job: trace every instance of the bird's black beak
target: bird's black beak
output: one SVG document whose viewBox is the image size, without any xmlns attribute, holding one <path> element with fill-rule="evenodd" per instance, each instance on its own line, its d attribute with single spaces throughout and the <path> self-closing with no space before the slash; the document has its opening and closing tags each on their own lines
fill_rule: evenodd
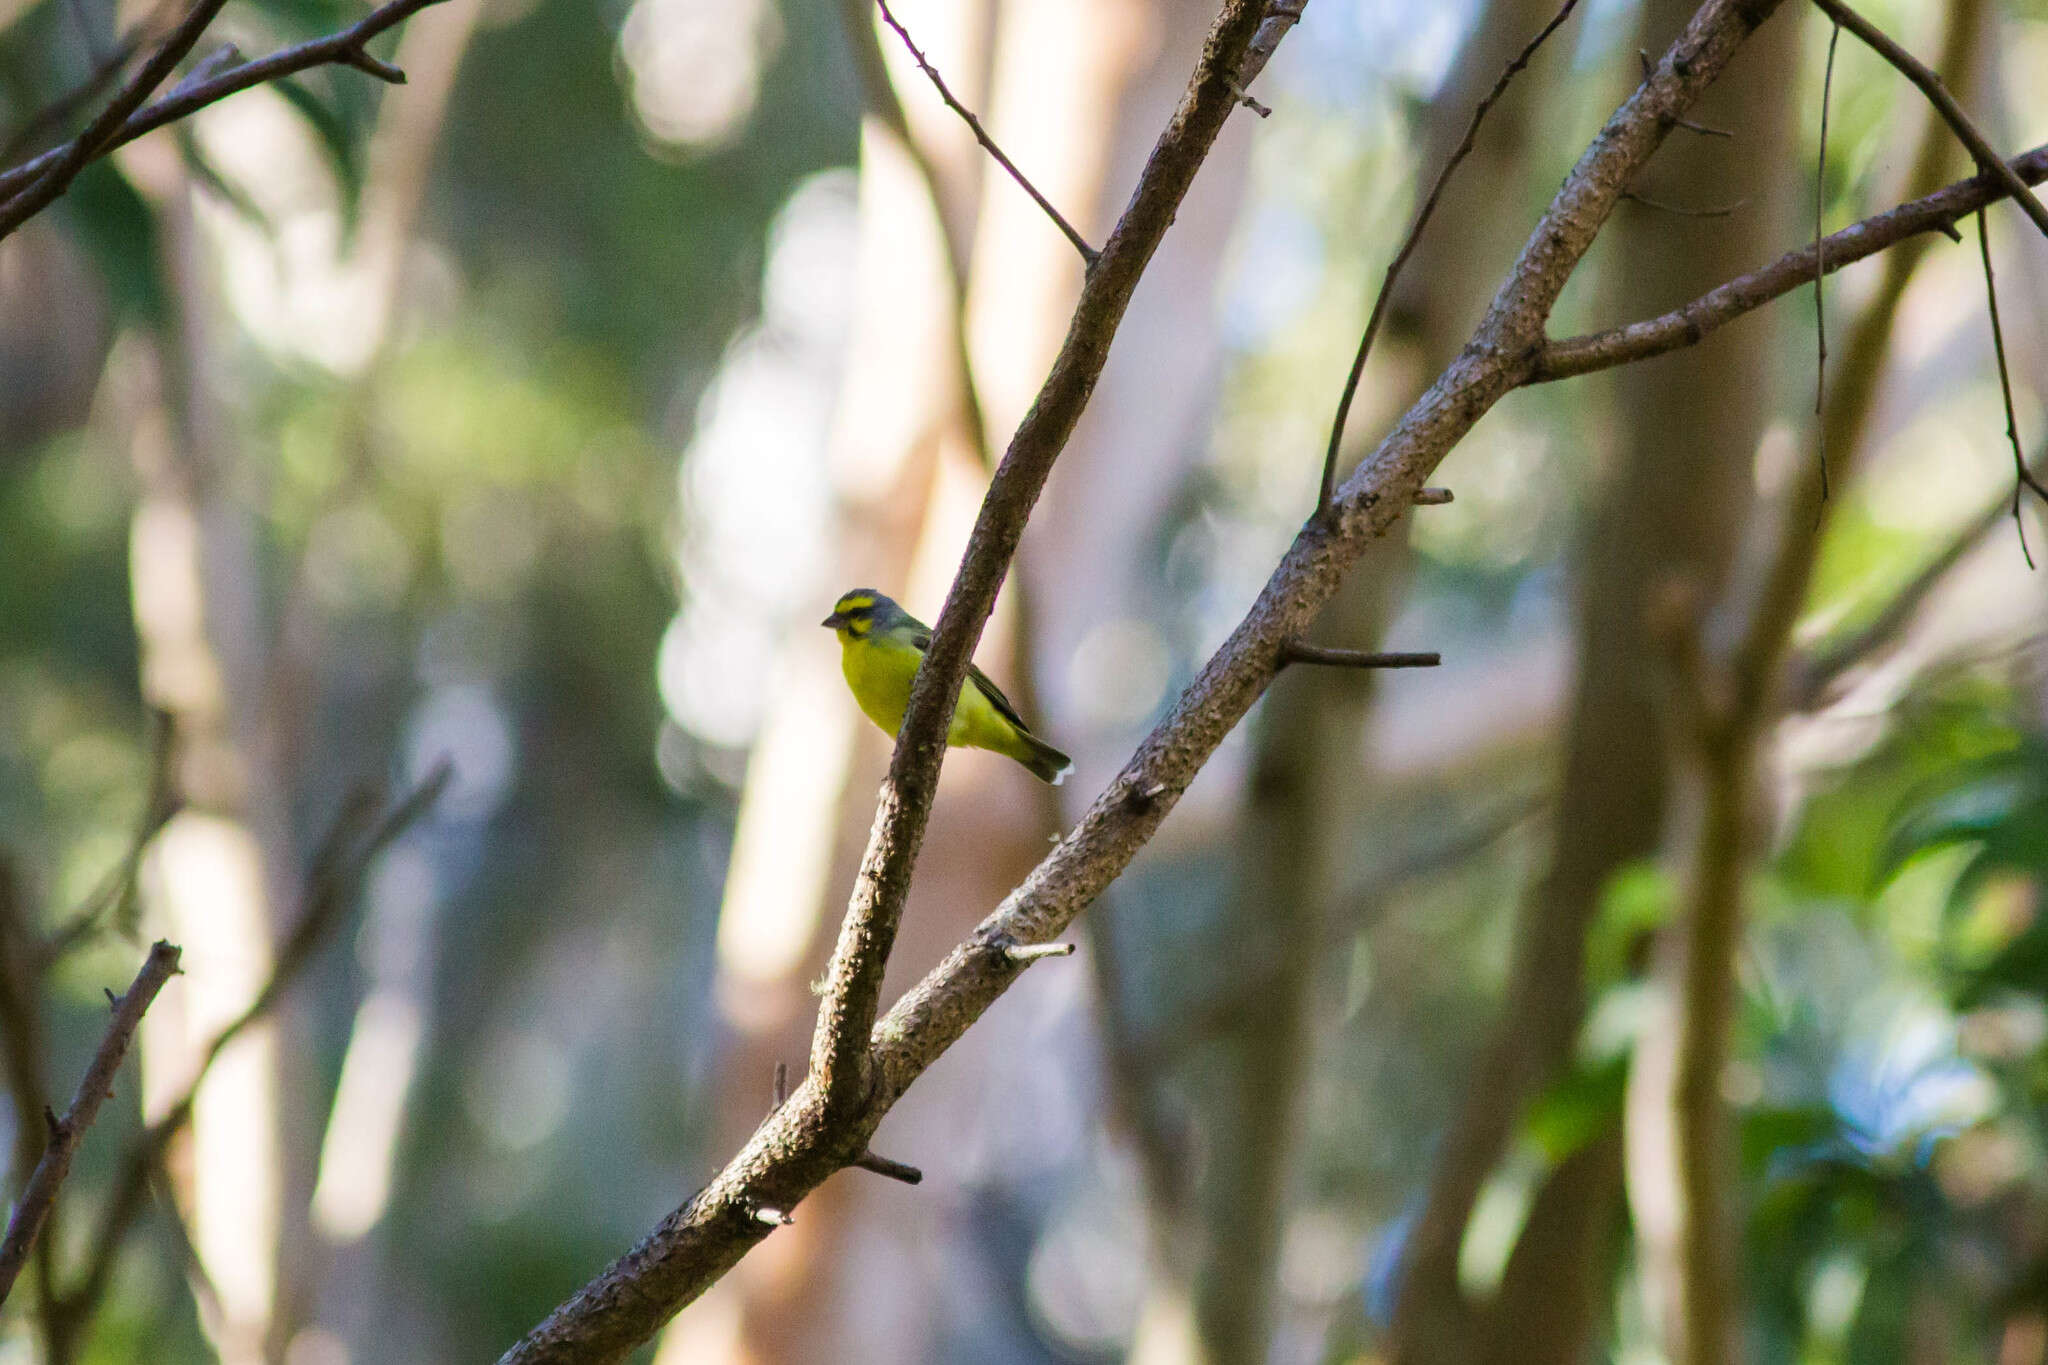
<svg viewBox="0 0 2048 1365">
<path fill-rule="evenodd" d="M 824 619 L 820 624 L 826 628 L 837 629 L 846 623 L 847 619 L 843 614 L 835 611 Z"/>
</svg>

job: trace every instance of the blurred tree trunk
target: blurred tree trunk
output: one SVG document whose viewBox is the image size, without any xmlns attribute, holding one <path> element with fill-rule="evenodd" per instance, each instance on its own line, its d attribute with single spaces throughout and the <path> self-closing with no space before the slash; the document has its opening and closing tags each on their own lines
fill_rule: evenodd
<svg viewBox="0 0 2048 1365">
<path fill-rule="evenodd" d="M 1376 785 L 1363 743 L 1374 691 L 1370 674 L 1302 667 L 1280 682 L 1263 708 L 1230 896 L 1215 948 L 1234 962 L 1216 976 L 1231 983 L 1234 1007 L 1220 1012 L 1187 1089 L 1207 1160 L 1179 1206 L 1157 1211 L 1182 1233 L 1162 1240 L 1185 1246 L 1195 1359 L 1220 1365 L 1250 1365 L 1267 1359 L 1276 1323 L 1277 1273 L 1294 1172 L 1304 1137 L 1303 1091 L 1315 1053 L 1314 1004 L 1332 900 L 1351 879 L 1372 823 Z M 1488 122 L 1392 299 L 1386 340 L 1366 381 L 1350 432 L 1355 452 L 1454 354 L 1525 228 L 1517 214 L 1496 211 L 1503 189 L 1529 180 L 1528 132 L 1566 58 L 1553 52 L 1510 89 Z M 1549 0 L 1493 0 L 1425 115 L 1427 138 L 1412 177 L 1426 187 L 1463 137 L 1474 108 L 1508 62 L 1555 10 Z M 1405 582 L 1409 553 L 1405 526 L 1370 551 L 1319 622 L 1318 641 L 1353 648 L 1375 648 Z"/>
<path fill-rule="evenodd" d="M 1578 596 L 1578 667 L 1547 872 L 1523 905 L 1502 1015 L 1444 1145 L 1410 1248 L 1396 1320 L 1397 1358 L 1410 1362 L 1475 1360 L 1574 1361 L 1583 1353 L 1604 1293 L 1619 1198 L 1619 1143 L 1597 1140 L 1553 1170 L 1521 1235 L 1534 1241 L 1511 1254 L 1490 1322 L 1459 1287 L 1458 1262 L 1471 1211 L 1528 1098 L 1566 1072 L 1585 1008 L 1584 949 L 1610 876 L 1658 848 L 1666 804 L 1668 727 L 1656 684 L 1662 659 L 1645 617 L 1659 583 L 1682 577 L 1712 594 L 1724 582 L 1751 494 L 1753 457 L 1768 414 L 1772 363 L 1768 321 L 1748 319 L 1688 353 L 1629 367 L 1619 375 L 1613 448 L 1581 559 Z M 1703 209 L 1743 203 L 1729 218 L 1695 218 L 1624 203 L 1609 257 L 1613 317 L 1632 318 L 1674 306 L 1767 257 L 1791 236 L 1788 188 L 1799 180 L 1789 155 L 1798 26 L 1782 18 L 1768 25 L 1700 104 L 1697 120 L 1735 133 L 1727 140 L 1676 132 L 1636 188 L 1658 202 Z M 1636 46 L 1660 51 L 1697 7 L 1684 0 L 1647 0 Z"/>
<path fill-rule="evenodd" d="M 1678 919 L 1660 943 L 1658 1020 L 1644 1030 L 1629 1081 L 1627 1183 L 1641 1243 L 1644 1285 L 1672 1358 L 1709 1365 L 1740 1358 L 1739 1209 L 1729 1120 L 1719 1086 L 1729 1055 L 1735 1003 L 1734 960 L 1742 934 L 1748 864 L 1768 824 L 1760 775 L 1783 703 L 1783 666 L 1831 514 L 1864 461 L 1870 424 L 1903 292 L 1929 243 L 1887 253 L 1875 294 L 1856 317 L 1830 366 L 1830 387 L 1821 419 L 1834 496 L 1808 462 L 1792 460 L 1773 516 L 1746 543 L 1743 565 L 1719 610 L 1676 624 L 1691 636 L 1678 642 L 1675 807 L 1672 860 L 1680 893 Z M 1918 145 L 1902 198 L 1929 193 L 1947 180 L 1960 161 L 1948 130 L 1929 112 L 1921 113 Z M 1974 47 L 1985 17 L 1982 0 L 1963 0 L 1950 8 L 1938 69 L 1959 92 L 1968 89 Z"/>
<path fill-rule="evenodd" d="M 153 841 L 141 885 L 164 934 L 183 945 L 186 988 L 150 1012 L 143 1026 L 145 1115 L 152 1119 L 183 1090 L 213 1036 L 254 998 L 268 976 L 277 907 L 288 904 L 294 858 L 287 816 L 289 802 L 262 725 L 270 634 L 263 613 L 255 527 L 228 432 L 212 389 L 214 292 L 185 174 L 168 144 L 136 144 L 121 157 L 157 205 L 174 316 L 164 328 L 136 346 L 125 369 L 140 495 L 131 532 L 132 593 L 145 698 L 169 718 L 173 782 L 183 806 Z M 221 1056 L 199 1091 L 190 1124 L 166 1159 L 170 1183 L 210 1292 L 199 1295 L 206 1327 L 225 1365 L 278 1358 L 269 1334 L 275 1305 L 281 1195 L 278 1036 L 272 1021 L 248 1028 Z M 65 1361 L 82 1342 L 52 1342 L 52 1360 Z"/>
<path fill-rule="evenodd" d="M 381 1241 L 363 1245 L 386 1213 L 408 1103 L 431 1010 L 435 934 L 382 932 L 374 918 L 362 932 L 378 949 L 362 954 L 367 979 L 348 1031 L 339 1080 L 311 1068 L 295 1068 L 284 1100 L 294 1141 L 285 1151 L 285 1200 L 275 1341 L 282 1350 L 310 1320 L 357 1344 L 389 1342 L 412 1327 L 390 1313 L 392 1268 Z M 407 75 L 406 96 L 379 104 L 347 267 L 360 281 L 354 297 L 365 314 L 366 359 L 346 391 L 339 420 L 353 466 L 327 498 L 336 505 L 378 477 L 386 455 L 375 417 L 408 308 L 409 271 L 451 100 L 483 8 L 483 0 L 448 0 L 404 27 L 393 60 Z M 333 692 L 321 685 L 332 669 L 332 623 L 307 585 L 303 561 L 282 594 L 269 693 L 269 719 L 278 751 L 295 756 L 305 749 L 311 721 Z M 318 1037 L 318 1002 L 302 991 L 279 1005 L 280 1024 L 293 1039 Z"/>
</svg>

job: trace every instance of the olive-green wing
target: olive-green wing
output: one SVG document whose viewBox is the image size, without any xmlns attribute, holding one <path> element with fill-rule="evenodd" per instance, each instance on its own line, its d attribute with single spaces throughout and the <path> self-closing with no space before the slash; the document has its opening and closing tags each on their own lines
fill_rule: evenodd
<svg viewBox="0 0 2048 1365">
<path fill-rule="evenodd" d="M 1015 707 L 996 685 L 977 667 L 970 662 L 968 669 L 968 679 L 1002 716 L 1022 731 L 1029 733 L 1029 728 Z M 928 652 L 932 639 L 931 631 L 920 626 L 911 635 L 911 641 L 921 654 Z"/>
</svg>

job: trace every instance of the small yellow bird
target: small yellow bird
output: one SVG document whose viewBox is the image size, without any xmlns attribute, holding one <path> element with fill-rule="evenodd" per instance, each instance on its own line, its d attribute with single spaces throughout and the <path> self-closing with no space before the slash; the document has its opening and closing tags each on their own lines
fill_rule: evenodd
<svg viewBox="0 0 2048 1365">
<path fill-rule="evenodd" d="M 860 709 L 887 734 L 896 735 L 905 713 L 914 676 L 932 640 L 931 630 L 886 596 L 871 589 L 856 589 L 841 596 L 821 625 L 836 630 L 842 646 L 842 670 Z M 947 734 L 948 745 L 981 748 L 1011 757 L 1043 781 L 1059 785 L 1073 768 L 1067 755 L 1031 734 L 1015 707 L 980 670 L 970 663 Z"/>
</svg>

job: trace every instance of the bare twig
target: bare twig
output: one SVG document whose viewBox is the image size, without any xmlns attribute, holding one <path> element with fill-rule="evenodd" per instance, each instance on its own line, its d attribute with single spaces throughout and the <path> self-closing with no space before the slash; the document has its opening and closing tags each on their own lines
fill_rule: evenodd
<svg viewBox="0 0 2048 1365">
<path fill-rule="evenodd" d="M 912 1186 L 920 1184 L 923 1178 L 921 1170 L 914 1166 L 877 1155 L 870 1150 L 855 1159 L 850 1165 Z"/>
<path fill-rule="evenodd" d="M 1609 330 L 1546 343 L 1537 357 L 1529 383 L 1549 382 L 1597 371 L 1694 345 L 1720 326 L 1812 281 L 1818 264 L 1831 274 L 1918 234 L 1943 230 L 1987 204 L 2008 196 L 2003 184 L 1981 176 L 1958 182 L 1940 191 L 1863 220 L 1826 237 L 1819 252 L 1811 244 L 1788 253 L 1762 269 L 1737 278 L 1666 314 Z M 2028 184 L 2048 179 L 2048 144 L 2017 158 L 2009 168 Z"/>
<path fill-rule="evenodd" d="M 173 775 L 174 733 L 168 716 L 157 711 L 152 714 L 151 773 L 146 803 L 121 859 L 80 906 L 75 909 L 38 949 L 35 965 L 40 972 L 92 937 L 109 916 L 122 924 L 133 904 L 140 865 L 150 843 L 183 804 Z"/>
<path fill-rule="evenodd" d="M 839 11 L 865 104 L 870 114 L 880 121 L 915 166 L 929 196 L 951 283 L 950 342 L 958 373 L 960 414 L 967 439 L 979 463 L 988 468 L 994 464 L 985 414 L 975 374 L 967 325 L 968 272 L 964 244 L 946 222 L 946 194 L 940 167 L 911 127 L 889 76 L 878 37 L 868 16 L 868 0 L 840 0 Z"/>
<path fill-rule="evenodd" d="M 1728 217 L 1747 205 L 1747 200 L 1739 200 L 1727 205 L 1699 208 L 1688 207 L 1670 203 L 1630 190 L 1622 196 L 1624 200 L 1653 210 L 1681 217 L 1708 219 Z"/>
<path fill-rule="evenodd" d="M 154 57 L 83 134 L 61 146 L 0 173 L 0 195 L 10 196 L 0 208 L 0 238 L 59 197 L 82 166 L 141 136 L 240 91 L 321 65 L 342 64 L 357 66 L 395 84 L 404 78 L 396 68 L 367 58 L 365 43 L 440 0 L 391 0 L 355 24 L 331 35 L 281 50 L 176 91 L 143 109 L 138 107 L 196 41 L 206 24 L 193 22 L 203 14 L 208 21 L 225 0 L 204 0 L 159 48 L 158 57 L 177 49 L 159 73 Z"/>
<path fill-rule="evenodd" d="M 1832 25 L 1826 56 L 1819 129 L 1815 184 L 1814 239 L 1814 298 L 1817 338 L 1817 356 L 1814 411 L 1816 422 L 1816 445 L 1822 501 L 1826 502 L 1830 495 L 1826 424 L 1825 420 L 1827 343 L 1824 286 L 1826 271 L 1824 227 L 1826 195 L 1826 158 L 1833 69 L 1841 30 L 1839 23 Z"/>
<path fill-rule="evenodd" d="M 6 1299 L 56 1199 L 78 1147 L 106 1097 L 143 1016 L 167 980 L 178 971 L 180 949 L 161 940 L 153 946 L 127 993 L 120 998 L 103 1038 L 62 1120 L 48 1115 L 49 1140 L 0 1241 L 0 1303 Z"/>
<path fill-rule="evenodd" d="M 61 94 L 34 114 L 0 146 L 0 159 L 11 159 L 25 150 L 47 131 L 55 129 L 108 87 L 145 43 L 152 37 L 160 19 L 161 14 L 150 16 L 124 36 L 112 51 L 97 59 L 92 70 L 75 86 Z"/>
<path fill-rule="evenodd" d="M 224 5 L 225 0 L 197 0 L 192 9 L 169 33 L 153 54 L 77 137 L 51 154 L 49 162 L 22 191 L 11 192 L 11 187 L 0 187 L 0 192 L 12 194 L 0 207 L 0 239 L 63 194 L 80 169 L 111 146 L 124 121 L 164 82 Z"/>
<path fill-rule="evenodd" d="M 1454 501 L 1454 493 L 1449 488 L 1426 487 L 1417 491 L 1412 501 L 1414 506 L 1435 506 L 1448 505 Z"/>
<path fill-rule="evenodd" d="M 0 185 L 0 194 L 11 194 L 0 206 L 0 238 L 51 206 L 86 165 L 113 146 L 124 122 L 162 85 L 228 0 L 197 0 L 164 40 L 78 137 L 49 153 L 49 162 L 22 191 Z"/>
<path fill-rule="evenodd" d="M 1361 669 L 1392 669 L 1438 667 L 1442 661 L 1439 652 L 1370 652 L 1320 647 L 1290 640 L 1281 651 L 1281 666 L 1297 663 Z"/>
<path fill-rule="evenodd" d="M 1336 484 L 1336 472 L 1346 423 L 1372 347 L 1401 270 L 1413 254 L 1449 180 L 1474 147 L 1481 124 L 1517 74 L 1527 66 L 1543 43 L 1568 19 L 1578 0 L 1565 0 L 1560 9 L 1508 64 L 1492 88 L 1476 107 L 1463 138 L 1444 165 L 1423 202 L 1399 250 L 1387 268 L 1344 385 L 1327 442 L 1318 491 L 1316 515 L 1319 520 L 1328 514 Z"/>
<path fill-rule="evenodd" d="M 2017 430 L 2014 402 L 1988 238 L 1987 214 L 1981 208 L 1976 217 L 1983 274 L 1986 286 L 1988 312 L 2006 423 L 2006 433 L 2013 455 L 2015 479 L 2011 503 L 2011 514 L 2025 560 L 2030 570 L 2036 566 L 2027 544 L 2021 510 L 2024 492 L 2031 488 L 2048 506 L 2048 490 L 2027 466 Z"/>
<path fill-rule="evenodd" d="M 993 140 L 977 116 L 954 96 L 942 77 L 891 10 L 886 0 L 875 0 L 883 21 L 898 37 L 946 105 L 965 122 L 981 146 L 1050 219 L 1081 255 L 1090 269 L 1096 264 L 1099 254 L 1035 186 Z"/>
<path fill-rule="evenodd" d="M 1938 74 L 1918 60 L 1843 0 L 1814 0 L 1815 4 L 1839 26 L 1846 28 L 1920 89 L 1971 154 L 1982 174 L 1998 180 L 2044 235 L 2048 235 L 2048 208 L 2011 169 L 1956 101 Z"/>
</svg>

